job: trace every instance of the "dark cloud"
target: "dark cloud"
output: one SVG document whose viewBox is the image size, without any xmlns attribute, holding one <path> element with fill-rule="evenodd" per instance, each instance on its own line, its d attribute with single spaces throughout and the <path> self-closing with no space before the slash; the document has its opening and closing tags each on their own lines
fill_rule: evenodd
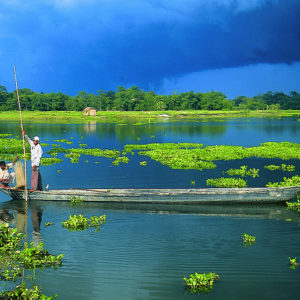
<svg viewBox="0 0 300 300">
<path fill-rule="evenodd" d="M 258 1 L 191 1 L 150 1 L 79 1 L 46 1 L 47 4 L 39 4 L 32 0 L 30 5 L 20 5 L 0 4 L 0 27 L 0 57 L 4 67 L 0 73 L 0 81 L 5 83 L 8 69 L 15 63 L 23 80 L 23 85 L 36 90 L 55 91 L 59 90 L 73 94 L 81 90 L 95 91 L 99 89 L 115 89 L 117 85 L 135 84 L 147 89 L 151 87 L 158 89 L 164 78 L 181 76 L 189 73 L 213 69 L 235 67 L 264 63 L 291 63 L 300 60 L 300 4 L 298 0 Z"/>
</svg>

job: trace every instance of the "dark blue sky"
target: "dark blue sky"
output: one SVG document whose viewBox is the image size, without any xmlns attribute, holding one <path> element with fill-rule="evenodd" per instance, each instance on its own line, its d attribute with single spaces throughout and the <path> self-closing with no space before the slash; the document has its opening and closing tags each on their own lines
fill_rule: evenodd
<svg viewBox="0 0 300 300">
<path fill-rule="evenodd" d="M 172 93 L 175 89 L 179 92 L 191 90 L 205 92 L 213 89 L 222 91 L 229 97 L 240 95 L 252 96 L 269 90 L 288 92 L 292 90 L 300 91 L 300 0 L 133 0 L 128 1 L 122 0 L 0 0 L 0 84 L 5 85 L 9 91 L 14 90 L 13 64 L 16 65 L 20 88 L 29 88 L 36 91 L 53 92 L 60 91 L 74 96 L 81 90 L 95 93 L 99 90 L 115 89 L 120 85 L 127 87 L 136 85 L 145 90 L 153 90 L 159 93 Z"/>
</svg>

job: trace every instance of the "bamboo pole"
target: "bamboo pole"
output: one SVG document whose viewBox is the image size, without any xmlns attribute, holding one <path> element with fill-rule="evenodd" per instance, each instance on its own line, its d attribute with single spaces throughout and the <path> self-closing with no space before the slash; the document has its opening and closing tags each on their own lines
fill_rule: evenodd
<svg viewBox="0 0 300 300">
<path fill-rule="evenodd" d="M 27 182 L 27 178 L 26 157 L 26 152 L 24 136 L 22 114 L 21 108 L 19 95 L 18 88 L 16 71 L 15 64 L 14 67 L 14 75 L 15 79 L 16 91 L 18 103 L 19 110 L 20 116 L 20 123 L 22 135 L 23 148 L 24 160 L 24 164 L 25 188 L 25 201 L 27 204 L 28 198 Z"/>
</svg>

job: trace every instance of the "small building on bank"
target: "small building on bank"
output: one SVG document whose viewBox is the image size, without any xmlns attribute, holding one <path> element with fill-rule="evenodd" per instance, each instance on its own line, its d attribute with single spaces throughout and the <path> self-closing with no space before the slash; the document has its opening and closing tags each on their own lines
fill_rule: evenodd
<svg viewBox="0 0 300 300">
<path fill-rule="evenodd" d="M 83 114 L 86 116 L 96 116 L 96 109 L 92 107 L 87 107 L 83 110 Z"/>
</svg>

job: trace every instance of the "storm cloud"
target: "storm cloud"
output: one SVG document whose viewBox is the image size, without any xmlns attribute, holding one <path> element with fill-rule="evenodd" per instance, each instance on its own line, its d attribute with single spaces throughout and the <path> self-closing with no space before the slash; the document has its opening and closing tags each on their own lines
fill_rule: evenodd
<svg viewBox="0 0 300 300">
<path fill-rule="evenodd" d="M 60 91 L 75 95 L 80 90 L 95 92 L 100 89 L 114 89 L 119 85 L 137 85 L 145 89 L 159 90 L 166 78 L 179 78 L 191 73 L 228 68 L 235 68 L 258 64 L 290 64 L 300 61 L 300 2 L 296 0 L 261 1 L 257 0 L 194 1 L 134 0 L 130 1 L 110 0 L 49 0 L 41 2 L 36 0 L 20 1 L 0 1 L 0 58 L 1 62 L 0 83 L 12 88 L 12 67 L 15 63 L 23 86 L 39 91 Z"/>
</svg>

